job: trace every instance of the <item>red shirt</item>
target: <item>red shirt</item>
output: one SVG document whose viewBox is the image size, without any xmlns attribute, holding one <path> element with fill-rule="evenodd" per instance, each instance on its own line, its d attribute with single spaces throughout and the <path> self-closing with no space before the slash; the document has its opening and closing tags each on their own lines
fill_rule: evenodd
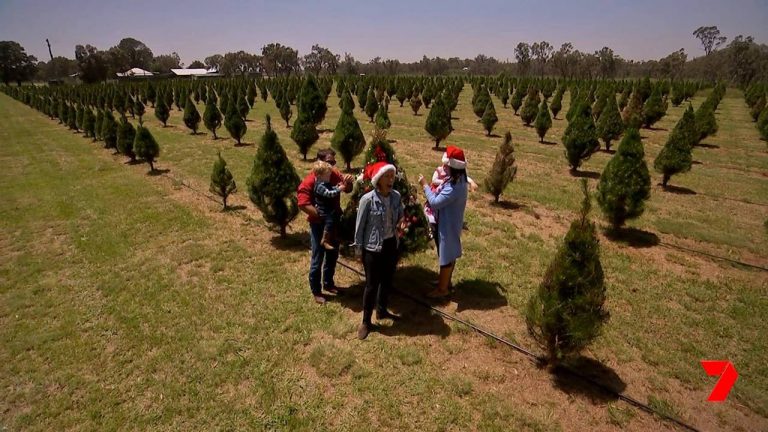
<svg viewBox="0 0 768 432">
<path fill-rule="evenodd" d="M 297 192 L 297 197 L 298 205 L 300 206 L 314 205 L 314 187 L 316 179 L 314 173 L 310 172 L 303 180 L 299 186 Z M 331 184 L 335 185 L 342 182 L 343 178 L 338 170 L 334 169 L 331 171 L 330 182 Z M 312 215 L 308 215 L 307 220 L 311 223 L 317 223 L 321 222 L 319 217 Z M 334 203 L 336 208 L 339 213 L 341 212 L 340 200 L 340 196 L 334 199 Z"/>
</svg>

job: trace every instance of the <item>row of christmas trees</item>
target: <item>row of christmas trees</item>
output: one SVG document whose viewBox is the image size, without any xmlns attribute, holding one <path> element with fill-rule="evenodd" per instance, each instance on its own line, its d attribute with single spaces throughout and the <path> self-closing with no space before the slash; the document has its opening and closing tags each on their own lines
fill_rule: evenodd
<svg viewBox="0 0 768 432">
<path fill-rule="evenodd" d="M 768 83 L 764 82 L 754 82 L 745 90 L 745 101 L 749 107 L 752 120 L 756 123 L 756 126 L 763 140 L 768 141 L 768 103 L 765 102 L 768 97 Z"/>
</svg>

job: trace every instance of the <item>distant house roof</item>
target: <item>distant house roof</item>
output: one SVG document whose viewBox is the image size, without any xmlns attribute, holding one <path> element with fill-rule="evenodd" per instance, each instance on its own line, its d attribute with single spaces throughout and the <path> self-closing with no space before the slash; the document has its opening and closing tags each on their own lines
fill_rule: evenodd
<svg viewBox="0 0 768 432">
<path fill-rule="evenodd" d="M 193 68 L 183 68 L 179 69 L 171 69 L 171 72 L 177 76 L 202 76 L 219 75 L 217 69 Z"/>
<path fill-rule="evenodd" d="M 145 76 L 151 76 L 155 75 L 152 72 L 144 70 L 140 68 L 133 68 L 123 73 L 117 73 L 115 74 L 119 77 L 124 77 Z"/>
</svg>

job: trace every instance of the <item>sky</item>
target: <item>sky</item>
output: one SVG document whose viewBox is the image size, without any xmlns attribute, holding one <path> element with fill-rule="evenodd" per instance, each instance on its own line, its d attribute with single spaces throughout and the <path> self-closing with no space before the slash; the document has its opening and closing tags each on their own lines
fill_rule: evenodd
<svg viewBox="0 0 768 432">
<path fill-rule="evenodd" d="M 607 45 L 625 59 L 642 60 L 659 59 L 683 47 L 691 59 L 704 54 L 700 42 L 691 34 L 697 27 L 715 25 L 729 41 L 739 34 L 754 36 L 756 42 L 768 44 L 768 0 L 629 0 L 550 0 L 538 1 L 518 0 L 427 1 L 415 0 L 315 0 L 252 1 L 238 0 L 120 0 L 0 0 L 0 40 L 16 41 L 39 60 L 49 60 L 45 39 L 49 38 L 54 56 L 74 57 L 75 44 L 90 44 L 105 50 L 115 45 L 124 37 L 132 37 L 145 43 L 156 55 L 177 52 L 185 65 L 214 54 L 243 50 L 259 55 L 264 44 L 276 42 L 293 47 L 303 56 L 315 43 L 343 56 L 346 51 L 363 63 L 376 56 L 410 62 L 429 56 L 472 58 L 481 53 L 502 60 L 514 61 L 514 47 L 520 42 L 547 41 L 557 49 L 565 42 L 570 42 L 580 51 L 593 52 Z"/>
</svg>

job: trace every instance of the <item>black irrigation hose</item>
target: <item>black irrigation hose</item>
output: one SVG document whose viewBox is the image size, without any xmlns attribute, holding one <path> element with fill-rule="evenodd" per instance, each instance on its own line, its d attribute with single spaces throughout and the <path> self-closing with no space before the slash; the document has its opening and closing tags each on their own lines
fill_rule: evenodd
<svg viewBox="0 0 768 432">
<path fill-rule="evenodd" d="M 462 319 L 457 316 L 447 313 L 423 300 L 410 294 L 397 289 L 392 289 L 395 293 L 449 320 L 465 325 L 481 335 L 488 337 L 509 347 L 527 356 L 536 364 L 541 364 L 545 361 L 544 357 L 536 354 L 514 343 L 476 325 Z M 568 367 L 560 367 L 560 369 L 598 388 L 602 391 L 615 397 L 646 412 L 657 416 L 664 420 L 669 421 L 687 430 L 694 432 L 699 432 L 699 429 L 678 419 L 659 412 L 648 405 L 632 397 L 628 396 L 609 387 Z M 365 277 L 364 273 L 351 266 L 337 260 L 337 264 L 351 271 L 361 277 Z"/>
<path fill-rule="evenodd" d="M 725 261 L 734 264 L 738 265 L 763 271 L 768 271 L 768 268 L 761 266 L 740 261 L 729 258 L 690 248 L 683 246 L 662 241 L 661 240 L 658 244 L 665 247 L 681 250 L 686 252 L 698 254 L 714 259 Z"/>
</svg>

